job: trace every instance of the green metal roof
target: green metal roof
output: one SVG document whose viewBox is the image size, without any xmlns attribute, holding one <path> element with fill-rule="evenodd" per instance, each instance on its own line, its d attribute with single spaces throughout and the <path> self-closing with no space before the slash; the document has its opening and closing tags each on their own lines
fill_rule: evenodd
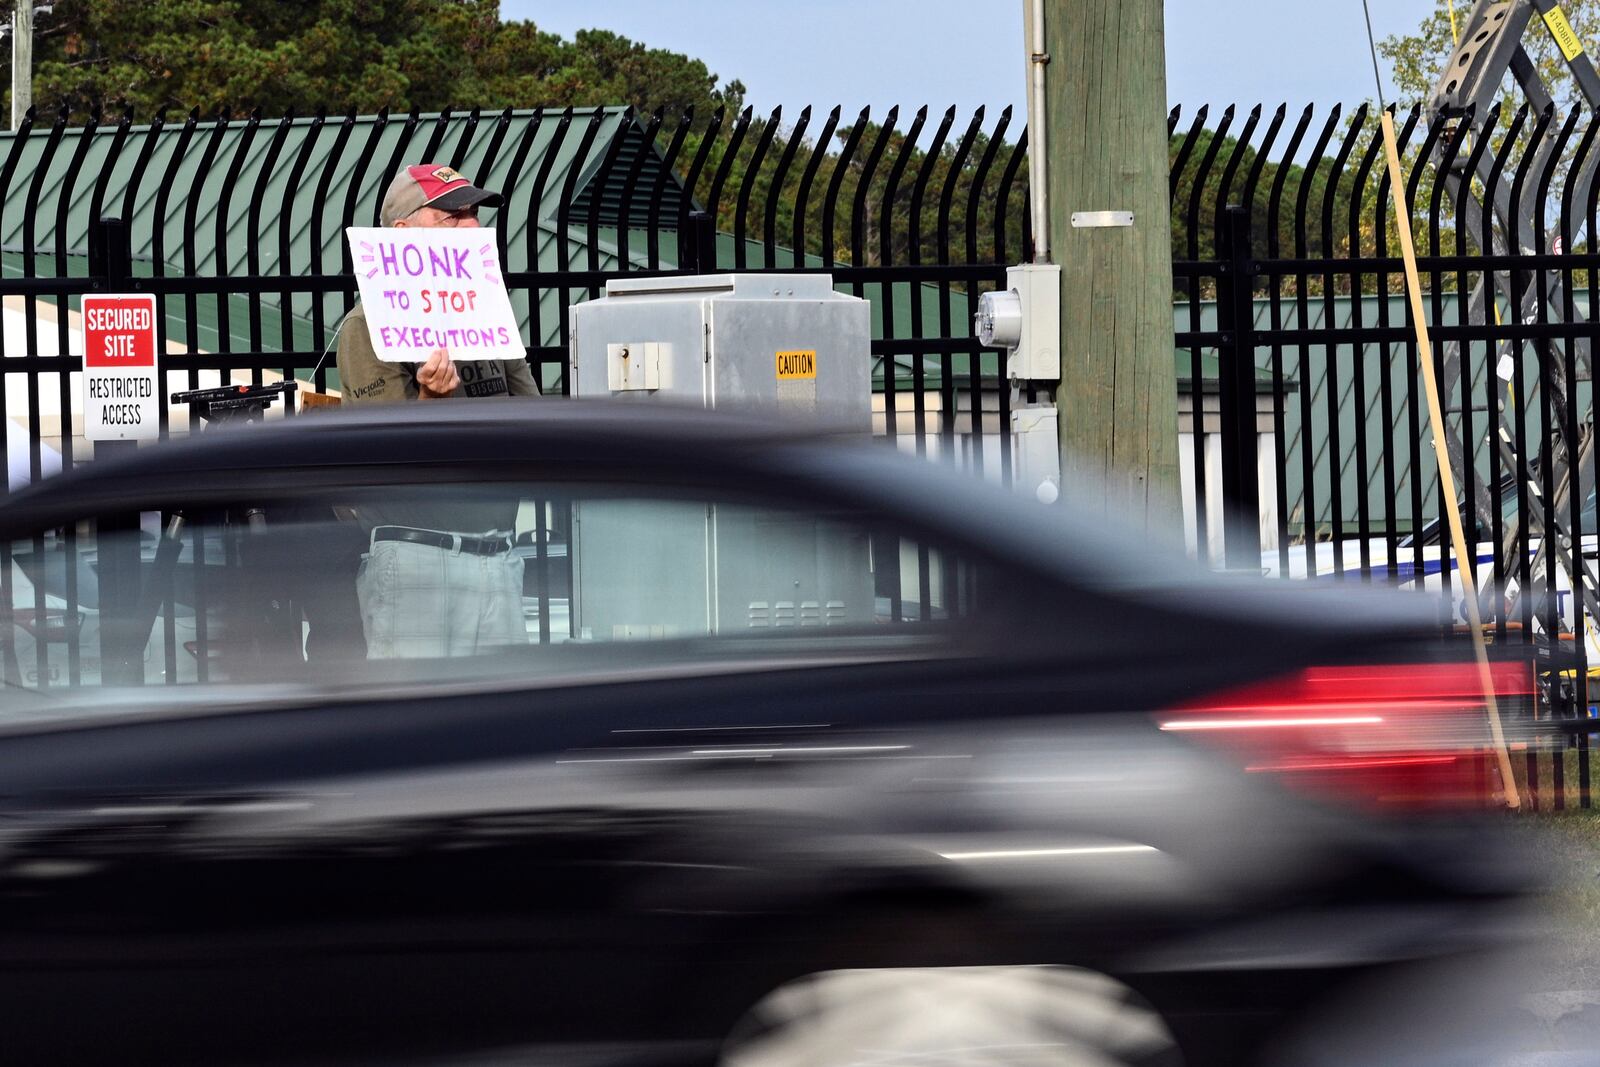
<svg viewBox="0 0 1600 1067">
<path fill-rule="evenodd" d="M 508 199 L 494 219 L 505 234 L 508 270 L 553 272 L 566 267 L 614 272 L 622 269 L 622 221 L 632 222 L 625 259 L 635 268 L 648 265 L 648 221 L 656 218 L 659 266 L 677 265 L 676 220 L 688 194 L 623 107 L 513 112 L 480 117 L 468 114 L 346 118 L 177 122 L 161 127 L 35 128 L 24 141 L 0 208 L 0 268 L 5 274 L 84 275 L 90 219 L 115 214 L 128 220 L 135 274 L 300 276 L 348 271 L 342 221 L 376 225 L 380 195 L 398 165 L 423 158 L 444 159 Z M 187 299 L 166 299 L 167 338 L 203 351 L 288 351 L 305 370 L 315 363 L 353 297 L 341 292 L 323 296 L 267 292 L 254 318 L 247 294 L 194 297 L 195 336 L 186 337 Z M 940 333 L 941 289 L 934 284 L 900 284 L 860 288 L 873 305 L 873 337 L 912 333 L 915 299 L 924 337 Z M 587 290 L 540 286 L 533 305 L 526 289 L 512 289 L 512 302 L 534 345 L 558 345 L 564 306 L 590 296 Z M 913 360 L 923 359 L 925 388 L 941 386 L 946 359 L 958 386 L 970 380 L 970 354 L 924 355 L 895 353 L 897 389 L 913 388 Z M 969 333 L 971 313 L 967 293 L 951 291 L 946 314 L 956 337 Z M 732 234 L 718 234 L 718 263 L 732 269 L 739 246 Z M 765 268 L 765 248 L 759 240 L 743 242 L 747 267 Z M 983 354 L 979 368 L 987 380 L 999 374 L 998 355 Z M 0 162 L 10 158 L 18 134 L 0 131 Z M 774 257 L 779 268 L 793 263 L 793 250 L 779 247 Z M 565 191 L 571 197 L 565 232 L 557 214 Z M 883 389 L 883 359 L 874 358 L 874 388 Z M 823 267 L 820 257 L 805 255 L 805 267 Z M 57 226 L 68 236 L 63 250 L 56 245 Z M 595 180 L 611 156 L 605 182 Z"/>
<path fill-rule="evenodd" d="M 495 116 L 422 115 L 413 124 L 404 117 L 359 116 L 354 118 L 182 123 L 164 126 L 151 140 L 152 126 L 132 126 L 109 174 L 101 173 L 118 135 L 114 127 L 64 129 L 47 170 L 37 171 L 57 131 L 36 129 L 28 137 L 0 212 L 0 245 L 17 251 L 28 248 L 25 204 L 37 204 L 33 249 L 51 253 L 62 197 L 70 249 L 83 252 L 92 209 L 130 219 L 133 255 L 205 275 L 217 273 L 219 264 L 236 271 L 254 249 L 263 274 L 279 273 L 285 250 L 290 272 L 337 270 L 346 257 L 340 224 L 347 210 L 357 224 L 376 225 L 381 192 L 398 166 L 417 159 L 448 157 L 480 186 L 504 192 L 508 201 L 497 220 L 506 231 L 511 270 L 530 269 L 525 236 L 531 223 L 554 216 L 562 190 L 576 164 L 574 219 L 579 222 L 597 193 L 590 184 L 619 133 L 632 147 L 621 151 L 600 199 L 615 206 L 630 163 L 643 147 L 643 129 L 619 107 L 573 109 L 570 132 L 560 142 L 536 205 L 531 200 L 535 180 L 558 137 L 562 113 L 516 110 Z M 670 173 L 662 188 L 674 214 L 683 191 Z M 649 193 L 661 161 L 656 154 L 636 187 Z M 528 136 L 533 139 L 515 182 L 509 170 Z M 16 132 L 0 132 L 0 159 L 8 158 Z M 137 188 L 129 184 L 145 150 L 150 154 Z M 578 158 L 587 124 L 596 127 L 590 149 Z M 69 184 L 69 163 L 82 152 L 76 180 Z"/>
<path fill-rule="evenodd" d="M 1355 350 L 1354 345 L 1282 345 L 1276 357 L 1270 345 L 1256 348 L 1257 380 L 1271 382 L 1275 358 L 1280 359 L 1283 377 L 1298 387 L 1283 397 L 1285 484 L 1291 535 L 1303 529 L 1306 521 L 1305 464 L 1308 452 L 1312 471 L 1311 527 L 1324 538 L 1333 526 L 1332 485 L 1337 470 L 1341 501 L 1341 537 L 1355 537 L 1359 501 L 1364 491 L 1376 536 L 1391 519 L 1398 531 L 1407 532 L 1416 524 L 1411 501 L 1414 480 L 1421 478 L 1423 524 L 1438 517 L 1438 480 L 1419 368 L 1413 345 L 1368 343 Z M 1405 295 L 1309 297 L 1303 317 L 1293 297 L 1277 300 L 1278 329 L 1349 330 L 1357 325 L 1405 327 L 1410 323 Z M 1489 477 L 1490 393 L 1507 398 L 1506 383 L 1495 378 L 1494 363 L 1499 357 L 1486 342 L 1473 342 L 1463 351 L 1462 366 L 1472 430 L 1473 462 L 1480 484 Z M 1536 349 L 1528 344 L 1520 355 L 1527 396 L 1511 399 L 1523 422 L 1530 453 L 1544 440 Z M 1209 332 L 1218 329 L 1215 302 L 1174 305 L 1175 330 Z M 1459 296 L 1453 292 L 1424 298 L 1430 324 L 1456 325 L 1464 321 Z M 1459 434 L 1462 416 L 1462 384 L 1443 399 L 1447 422 Z M 1253 318 L 1257 329 L 1273 329 L 1273 300 L 1256 299 Z M 1575 382 L 1572 397 L 1579 413 L 1589 410 L 1592 394 L 1590 381 Z M 1190 377 L 1191 350 L 1175 351 L 1180 377 Z M 1215 376 L 1215 349 L 1202 349 L 1203 375 Z M 1359 465 L 1356 442 L 1365 437 L 1366 471 Z M 1396 486 L 1392 498 L 1385 490 L 1385 464 Z M 1587 307 L 1587 290 L 1574 293 L 1575 305 Z M 1419 414 L 1417 434 L 1411 433 L 1411 404 Z M 1384 447 L 1384 422 L 1388 422 L 1393 450 Z M 1338 434 L 1337 454 L 1334 449 L 1334 426 Z"/>
<path fill-rule="evenodd" d="M 244 272 L 292 276 L 348 270 L 342 220 L 376 226 L 380 196 L 397 166 L 421 159 L 447 159 L 482 186 L 505 193 L 507 202 L 495 220 L 504 232 L 510 271 L 551 270 L 557 265 L 557 212 L 564 190 L 571 188 L 568 251 L 573 266 L 587 266 L 586 214 L 599 203 L 599 221 L 618 214 L 633 161 L 646 152 L 634 190 L 633 219 L 643 223 L 659 177 L 661 225 L 674 226 L 684 192 L 675 174 L 662 174 L 660 151 L 647 148 L 643 127 L 620 106 L 559 111 L 511 111 L 489 116 L 466 114 L 318 119 L 207 121 L 131 127 L 123 137 L 115 127 L 36 129 L 26 137 L 0 207 L 0 246 L 7 275 L 21 275 L 31 249 L 34 271 L 45 276 L 82 272 L 67 263 L 86 254 L 90 219 L 116 214 L 128 220 L 136 274 L 209 275 Z M 261 337 L 249 336 L 249 302 L 242 296 L 196 298 L 199 330 L 191 342 L 201 349 L 320 351 L 310 294 L 290 295 L 291 338 L 280 331 L 281 293 L 264 295 Z M 347 306 L 344 294 L 329 294 L 321 310 L 324 336 Z M 169 336 L 183 341 L 183 300 L 168 300 Z M 10 159 L 18 133 L 0 132 L 0 160 Z M 615 161 L 604 184 L 594 181 L 619 136 Z M 534 336 L 551 344 L 555 318 L 546 316 Z M 526 293 L 512 295 L 525 325 L 530 317 Z M 64 258 L 55 241 L 58 225 L 66 235 Z M 225 317 L 230 337 L 223 345 L 219 329 Z"/>
</svg>

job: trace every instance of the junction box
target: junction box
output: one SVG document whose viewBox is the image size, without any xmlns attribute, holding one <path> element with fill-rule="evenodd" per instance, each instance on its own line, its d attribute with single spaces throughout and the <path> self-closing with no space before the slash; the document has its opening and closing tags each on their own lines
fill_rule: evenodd
<svg viewBox="0 0 1600 1067">
<path fill-rule="evenodd" d="M 1055 382 L 1061 378 L 1060 307 L 1060 265 L 1044 263 L 1014 265 L 1007 270 L 1006 289 L 981 294 L 974 314 L 973 331 L 980 343 L 1006 349 L 1006 376 L 1014 392 L 1010 427 L 1015 463 L 1013 482 L 1015 488 L 1049 504 L 1059 496 L 1060 472 L 1058 413 L 1054 404 L 1020 404 L 1020 391 L 1030 384 Z"/>
<path fill-rule="evenodd" d="M 1006 348 L 1006 377 L 1012 381 L 1044 381 L 1060 379 L 1060 266 L 1055 264 L 1022 264 L 1007 268 L 1006 289 L 981 294 L 974 316 L 974 334 L 982 344 Z"/>
<path fill-rule="evenodd" d="M 1013 446 L 1013 485 L 1019 491 L 1032 496 L 1043 503 L 1053 503 L 1060 495 L 1060 463 L 1057 407 L 1049 404 L 1019 406 L 1011 410 L 1010 424 Z"/>
<path fill-rule="evenodd" d="M 834 291 L 830 275 L 726 274 L 608 281 L 604 297 L 572 306 L 569 379 L 574 397 L 650 401 L 803 416 L 871 431 L 871 315 L 868 301 Z M 573 634 L 581 639 L 655 638 L 871 623 L 875 613 L 873 551 L 866 532 L 826 522 L 801 499 L 792 513 L 725 502 L 641 499 L 579 502 L 572 510 Z"/>
<path fill-rule="evenodd" d="M 571 310 L 570 378 L 573 397 L 666 398 L 710 407 L 768 409 L 869 428 L 871 392 L 871 318 L 869 301 L 834 291 L 830 275 L 728 274 L 609 280 L 604 298 L 576 304 Z"/>
</svg>

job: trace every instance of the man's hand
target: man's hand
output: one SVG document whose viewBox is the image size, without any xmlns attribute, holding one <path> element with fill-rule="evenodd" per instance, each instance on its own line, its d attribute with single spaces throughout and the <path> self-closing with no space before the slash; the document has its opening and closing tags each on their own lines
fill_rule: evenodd
<svg viewBox="0 0 1600 1067">
<path fill-rule="evenodd" d="M 460 385 L 460 377 L 454 366 L 447 349 L 440 348 L 433 351 L 427 361 L 419 367 L 416 376 L 420 399 L 433 399 L 451 396 Z"/>
</svg>

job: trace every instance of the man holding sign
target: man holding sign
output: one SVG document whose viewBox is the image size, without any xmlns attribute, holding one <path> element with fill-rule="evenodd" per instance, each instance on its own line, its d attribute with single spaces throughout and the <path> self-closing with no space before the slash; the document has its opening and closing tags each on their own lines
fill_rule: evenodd
<svg viewBox="0 0 1600 1067">
<path fill-rule="evenodd" d="M 337 362 L 344 402 L 353 403 L 538 394 L 501 279 L 494 239 L 484 241 L 487 251 L 459 235 L 418 234 L 412 239 L 378 237 L 383 231 L 351 229 L 351 246 L 363 299 L 346 318 L 339 332 Z M 502 196 L 475 187 L 466 177 L 446 165 L 424 164 L 402 168 L 388 188 L 379 214 L 384 228 L 476 230 L 480 208 L 501 206 Z M 464 347 L 472 348 L 472 367 L 457 367 Z M 483 358 L 500 348 L 506 358 Z"/>
<path fill-rule="evenodd" d="M 405 166 L 392 180 L 381 205 L 382 228 L 347 230 L 362 299 L 340 326 L 337 361 L 344 402 L 354 404 L 538 394 L 502 278 L 494 233 L 479 230 L 478 210 L 501 206 L 502 196 L 478 188 L 452 168 L 438 163 Z M 356 512 L 367 541 L 355 582 L 369 658 L 459 656 L 527 642 L 522 609 L 523 563 L 512 547 L 518 501 L 441 494 L 437 486 L 422 486 L 417 492 L 363 505 Z"/>
</svg>

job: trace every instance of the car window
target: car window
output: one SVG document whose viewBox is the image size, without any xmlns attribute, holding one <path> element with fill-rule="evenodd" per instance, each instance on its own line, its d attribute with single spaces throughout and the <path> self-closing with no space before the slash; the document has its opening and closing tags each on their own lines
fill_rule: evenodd
<svg viewBox="0 0 1600 1067">
<path fill-rule="evenodd" d="M 1519 514 L 1517 491 L 1514 484 L 1509 486 L 1502 497 L 1502 522 L 1508 530 Z M 1585 533 L 1595 533 L 1596 499 L 1595 491 L 1591 489 L 1580 512 L 1579 520 L 1581 531 Z M 1543 524 L 1533 505 L 1528 508 L 1529 516 L 1529 533 L 1535 537 L 1543 534 Z M 1531 488 L 1529 494 L 1530 500 L 1535 500 Z M 1566 519 L 1568 515 L 1562 515 L 1561 519 Z"/>
<path fill-rule="evenodd" d="M 1520 512 L 1515 483 L 1510 481 L 1503 487 L 1501 495 L 1501 520 L 1503 529 L 1509 529 L 1516 521 Z M 1587 535 L 1595 533 L 1597 497 L 1595 489 L 1591 489 L 1586 499 L 1579 518 L 1581 532 Z M 1449 537 L 1447 525 L 1436 520 L 1428 524 L 1422 537 L 1422 544 L 1436 546 Z M 1530 535 L 1541 536 L 1543 528 L 1542 523 L 1536 520 L 1530 521 Z M 1492 531 L 1484 527 L 1478 530 L 1478 537 L 1487 540 L 1492 536 Z M 1400 542 L 1403 547 L 1412 543 L 1409 537 Z"/>
<path fill-rule="evenodd" d="M 243 686 L 365 685 L 403 677 L 417 684 L 456 682 L 498 672 L 513 679 L 568 669 L 604 673 L 649 662 L 759 662 L 765 657 L 911 650 L 912 655 L 950 654 L 976 638 L 976 609 L 989 581 L 966 555 L 923 537 L 888 516 L 812 504 L 604 486 L 424 485 L 397 489 L 350 491 L 256 503 L 89 516 L 4 543 L 0 599 L 9 609 L 1 668 L 8 686 L 59 695 L 152 686 L 226 690 Z"/>
</svg>

